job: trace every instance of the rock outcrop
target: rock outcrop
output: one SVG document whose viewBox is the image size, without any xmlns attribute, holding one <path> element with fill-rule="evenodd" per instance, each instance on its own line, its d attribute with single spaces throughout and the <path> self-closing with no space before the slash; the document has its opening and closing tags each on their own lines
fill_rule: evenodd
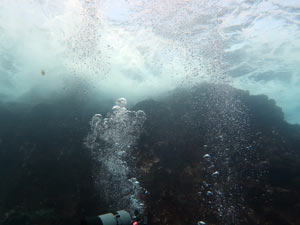
<svg viewBox="0 0 300 225">
<path fill-rule="evenodd" d="M 134 106 L 132 110 L 143 110 L 147 117 L 142 134 L 133 151 L 134 160 L 129 162 L 142 186 L 151 194 L 140 195 L 146 204 L 146 211 L 149 215 L 150 224 L 178 225 L 189 224 L 299 224 L 300 196 L 300 126 L 286 123 L 281 109 L 265 95 L 253 96 L 246 92 L 224 85 L 204 84 L 190 89 L 178 89 L 159 99 L 142 101 Z M 37 105 L 33 108 L 23 104 L 5 105 L 0 106 L 0 220 L 2 225 L 35 225 L 78 224 L 81 217 L 104 213 L 109 207 L 101 198 L 102 193 L 95 189 L 93 176 L 95 163 L 90 154 L 84 146 L 83 141 L 89 130 L 89 121 L 94 114 L 99 113 L 105 114 L 113 106 L 113 101 L 104 103 L 93 99 L 88 104 L 84 98 L 75 98 L 71 97 Z"/>
</svg>

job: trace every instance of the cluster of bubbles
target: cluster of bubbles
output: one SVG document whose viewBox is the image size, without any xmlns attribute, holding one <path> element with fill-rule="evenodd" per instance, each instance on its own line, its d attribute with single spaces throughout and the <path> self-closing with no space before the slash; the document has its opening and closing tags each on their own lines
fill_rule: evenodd
<svg viewBox="0 0 300 225">
<path fill-rule="evenodd" d="M 222 82 L 227 81 L 226 75 L 222 72 L 224 65 L 222 64 L 224 53 L 224 44 L 220 29 L 220 23 L 221 8 L 217 1 L 206 0 L 202 1 L 170 0 L 160 1 L 156 0 L 150 1 L 140 1 L 134 0 L 129 2 L 130 9 L 135 12 L 135 16 L 130 17 L 129 24 L 134 24 L 140 29 L 147 27 L 151 27 L 151 31 L 156 35 L 160 37 L 160 42 L 168 52 L 174 52 L 173 55 L 180 58 L 181 65 L 183 66 L 185 75 L 181 81 L 184 84 L 194 84 L 200 81 Z M 170 58 L 168 54 L 163 53 L 165 58 Z M 161 60 L 164 65 L 166 63 L 163 58 Z M 176 73 L 176 68 L 173 72 Z"/>
<path fill-rule="evenodd" d="M 97 183 L 99 184 L 99 188 L 103 190 L 105 194 L 105 199 L 113 210 L 120 208 L 126 208 L 133 211 L 137 209 L 142 211 L 144 205 L 138 196 L 144 191 L 135 177 L 130 177 L 133 173 L 133 171 L 128 164 L 132 159 L 131 151 L 140 135 L 146 116 L 144 112 L 140 110 L 136 111 L 131 111 L 126 108 L 127 102 L 125 98 L 121 98 L 116 101 L 116 105 L 112 108 L 112 112 L 108 113 L 106 119 L 100 114 L 95 114 L 90 122 L 91 130 L 86 139 L 85 144 L 91 151 L 100 166 L 100 171 L 97 172 Z"/>
<path fill-rule="evenodd" d="M 76 19 L 73 23 L 68 35 L 63 38 L 66 48 L 65 54 L 67 58 L 64 65 L 76 76 L 81 74 L 77 73 L 83 72 L 89 74 L 89 78 L 93 80 L 99 78 L 99 73 L 103 79 L 109 71 L 108 67 L 109 63 L 109 55 L 107 46 L 104 42 L 102 36 L 101 31 L 104 22 L 103 13 L 100 7 L 102 2 L 98 0 L 88 0 L 84 1 L 72 0 L 67 4 L 70 8 L 76 6 L 76 10 L 72 9 L 71 12 L 75 14 L 77 10 Z"/>
<path fill-rule="evenodd" d="M 205 136 L 205 143 L 202 148 L 202 161 L 204 174 L 202 182 L 198 187 L 198 195 L 201 202 L 205 203 L 205 207 L 215 214 L 218 221 L 223 224 L 239 224 L 243 222 L 243 215 L 245 215 L 245 204 L 243 196 L 243 183 L 241 181 L 243 174 L 249 174 L 252 166 L 249 162 L 252 153 L 254 155 L 254 148 L 249 152 L 249 121 L 246 107 L 241 103 L 239 95 L 237 95 L 231 87 L 221 85 L 212 89 L 210 95 L 206 96 L 208 99 L 197 103 L 207 108 L 210 113 L 206 120 L 207 121 L 207 128 Z M 202 215 L 201 219 L 206 219 L 206 215 Z"/>
</svg>

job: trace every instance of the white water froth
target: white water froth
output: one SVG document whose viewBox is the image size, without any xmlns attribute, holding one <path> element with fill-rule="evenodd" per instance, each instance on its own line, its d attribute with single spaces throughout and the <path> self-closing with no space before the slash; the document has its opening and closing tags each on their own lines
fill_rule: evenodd
<svg viewBox="0 0 300 225">
<path fill-rule="evenodd" d="M 47 96 L 60 92 L 70 84 L 68 80 L 73 79 L 90 83 L 92 87 L 115 97 L 122 95 L 134 101 L 140 100 L 172 89 L 180 85 L 193 85 L 203 81 L 218 82 L 226 82 L 255 94 L 265 94 L 274 99 L 283 109 L 287 120 L 294 123 L 299 123 L 300 99 L 300 77 L 299 73 L 300 57 L 300 3 L 296 0 L 270 0 L 266 1 L 230 0 L 221 1 L 211 0 L 192 1 L 186 0 L 133 0 L 129 1 L 123 0 L 51 0 L 1 0 L 0 5 L 0 93 L 2 101 L 14 100 L 34 89 L 38 90 L 38 95 Z M 41 70 L 45 71 L 45 76 L 41 75 Z"/>
</svg>

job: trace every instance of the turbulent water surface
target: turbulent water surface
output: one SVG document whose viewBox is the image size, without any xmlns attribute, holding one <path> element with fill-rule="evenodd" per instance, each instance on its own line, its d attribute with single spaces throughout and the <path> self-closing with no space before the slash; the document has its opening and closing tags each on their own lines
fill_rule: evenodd
<svg viewBox="0 0 300 225">
<path fill-rule="evenodd" d="M 60 210 L 60 218 L 82 217 L 93 213 L 97 210 L 117 210 L 119 206 L 132 212 L 136 209 L 152 213 L 157 219 L 153 224 L 178 224 L 170 218 L 175 214 L 182 215 L 176 220 L 189 224 L 263 224 L 270 216 L 278 213 L 275 200 L 265 201 L 271 207 L 264 211 L 259 208 L 259 197 L 252 202 L 253 196 L 281 193 L 300 197 L 295 187 L 300 187 L 297 163 L 299 155 L 295 150 L 299 144 L 300 100 L 300 2 L 295 0 L 46 0 L 0 0 L 0 142 L 0 174 L 6 180 L 0 188 L 0 224 L 19 224 L 12 218 L 27 218 L 27 224 L 42 224 L 43 218 L 51 218 Z M 283 210 L 277 224 L 300 222 Z M 57 220 L 48 219 L 45 224 L 69 223 L 73 219 Z M 281 187 L 281 175 L 286 173 L 291 181 Z M 281 167 L 272 166 L 284 158 L 289 162 Z M 278 153 L 278 158 L 270 159 L 272 153 Z M 280 178 L 276 179 L 272 172 L 277 171 Z M 63 179 L 65 173 L 70 180 Z M 283 190 L 294 189 L 292 193 Z M 184 214 L 193 217 L 185 219 Z M 267 192 L 262 194 L 261 187 Z M 155 208 L 162 208 L 160 213 Z"/>
<path fill-rule="evenodd" d="M 293 123 L 299 123 L 299 101 L 299 34 L 299 2 L 295 0 L 245 1 L 239 0 L 217 1 L 210 0 L 200 1 L 167 0 L 161 1 L 85 0 L 46 1 L 48 0 L 12 1 L 4 0 L 0 2 L 1 96 L 2 101 L 21 98 L 30 91 L 42 98 L 69 88 L 70 80 L 77 85 L 85 80 L 95 89 L 103 91 L 117 98 L 123 96 L 139 100 L 173 88 L 183 83 L 189 84 L 206 80 L 219 82 L 223 81 L 230 82 L 237 87 L 248 90 L 255 94 L 266 94 L 277 101 L 284 111 L 286 119 Z"/>
</svg>

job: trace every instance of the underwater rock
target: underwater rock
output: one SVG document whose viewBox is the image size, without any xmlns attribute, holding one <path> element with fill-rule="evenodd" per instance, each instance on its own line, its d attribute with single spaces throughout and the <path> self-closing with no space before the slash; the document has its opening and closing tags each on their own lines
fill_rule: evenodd
<svg viewBox="0 0 300 225">
<path fill-rule="evenodd" d="M 138 103 L 134 108 L 143 110 L 147 116 L 142 137 L 136 151 L 138 158 L 136 165 L 141 171 L 139 179 L 141 183 L 151 194 L 148 199 L 147 204 L 148 211 L 152 219 L 152 224 L 161 224 L 161 221 L 168 221 L 163 224 L 195 224 L 199 221 L 204 221 L 208 224 L 296 224 L 300 223 L 297 211 L 300 201 L 299 181 L 300 167 L 300 127 L 288 124 L 284 119 L 282 111 L 273 100 L 269 100 L 266 95 L 252 96 L 247 92 L 235 89 L 228 86 L 204 84 L 190 90 L 180 89 L 176 90 L 168 96 L 155 101 L 149 100 Z M 155 158 L 159 158 L 159 166 L 155 166 Z M 275 213 L 277 217 L 269 217 Z M 205 195 L 209 192 L 215 194 Z"/>
<path fill-rule="evenodd" d="M 94 101 L 92 105 L 72 96 L 68 97 L 64 96 L 60 99 L 53 100 L 45 103 L 32 106 L 25 106 L 21 103 L 5 103 L 0 106 L 0 135 L 2 142 L 0 146 L 0 175 L 1 179 L 0 190 L 0 224 L 11 225 L 25 224 L 36 225 L 77 224 L 83 216 L 96 214 L 105 207 L 99 196 L 101 196 L 94 187 L 92 161 L 91 157 L 83 145 L 83 139 L 89 129 L 88 124 L 90 117 L 93 113 L 105 111 L 109 108 Z"/>
<path fill-rule="evenodd" d="M 145 188 L 146 210 L 151 224 L 196 224 L 200 221 L 209 224 L 299 224 L 300 194 L 300 126 L 287 124 L 280 108 L 266 96 L 252 96 L 248 93 L 225 85 L 202 84 L 191 89 L 178 89 L 159 99 L 142 101 L 134 106 L 132 110 L 143 110 L 146 114 L 147 119 L 144 124 L 144 130 L 136 146 L 132 148 L 134 159 L 130 164 L 136 174 L 141 187 Z M 15 104 L 0 106 L 0 139 L 0 176 L 2 180 L 0 187 L 0 223 L 6 225 L 31 224 L 76 224 L 84 216 L 92 216 L 107 211 L 109 206 L 103 199 L 103 193 L 94 187 L 95 177 L 93 165 L 97 165 L 88 151 L 83 145 L 83 141 L 89 129 L 89 121 L 93 114 L 99 113 L 103 115 L 112 108 L 113 101 L 100 102 L 70 96 L 51 101 L 46 104 L 38 104 L 33 107 Z M 123 107 L 125 102 L 120 100 L 119 107 Z"/>
</svg>

